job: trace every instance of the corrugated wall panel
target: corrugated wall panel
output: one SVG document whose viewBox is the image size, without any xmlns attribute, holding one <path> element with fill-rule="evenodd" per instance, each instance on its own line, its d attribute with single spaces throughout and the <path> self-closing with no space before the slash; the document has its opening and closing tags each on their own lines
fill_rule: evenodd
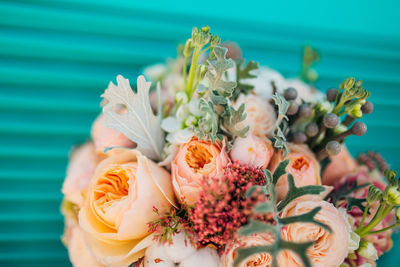
<svg viewBox="0 0 400 267">
<path fill-rule="evenodd" d="M 89 137 L 90 124 L 99 111 L 99 96 L 110 80 L 114 80 L 117 74 L 122 74 L 134 81 L 144 65 L 162 61 L 175 55 L 175 46 L 189 35 L 192 27 L 207 24 L 225 40 L 236 40 L 244 50 L 245 56 L 277 69 L 287 76 L 295 76 L 298 70 L 302 45 L 310 44 L 319 49 L 323 57 L 317 66 L 320 76 L 318 84 L 322 88 L 337 86 L 347 75 L 353 75 L 364 80 L 365 87 L 371 90 L 376 109 L 373 114 L 366 117 L 369 132 L 361 138 L 352 138 L 351 150 L 355 153 L 367 149 L 378 149 L 391 162 L 393 167 L 400 169 L 400 159 L 397 155 L 400 147 L 397 137 L 400 127 L 400 103 L 398 99 L 400 82 L 400 35 L 391 23 L 393 13 L 388 9 L 376 23 L 366 20 L 364 25 L 355 21 L 363 16 L 358 13 L 350 18 L 331 22 L 324 20 L 316 21 L 298 14 L 296 10 L 280 9 L 279 3 L 266 3 L 243 7 L 243 12 L 234 16 L 238 9 L 233 0 L 225 8 L 220 2 L 214 3 L 215 7 L 223 12 L 221 16 L 210 8 L 210 16 L 205 13 L 205 3 L 197 8 L 188 8 L 189 2 L 176 1 L 186 5 L 177 10 L 177 3 L 151 2 L 129 3 L 125 1 L 63 0 L 58 1 L 42 0 L 27 1 L 0 1 L 0 266 L 69 266 L 67 254 L 60 241 L 63 226 L 59 208 L 61 197 L 60 192 L 70 147 L 75 144 L 83 142 Z M 368 12 L 364 17 L 374 14 L 374 6 L 366 7 L 364 1 L 355 1 L 363 4 L 362 11 Z M 396 252 L 383 259 L 382 265 L 394 262 Z M 284 25 L 282 19 L 275 14 L 278 9 L 286 15 L 288 24 Z M 341 8 L 324 6 L 332 9 L 329 15 Z M 260 12 L 259 8 L 265 8 L 265 16 Z M 314 14 L 320 19 L 322 14 Z M 310 1 L 317 5 L 319 1 Z"/>
</svg>

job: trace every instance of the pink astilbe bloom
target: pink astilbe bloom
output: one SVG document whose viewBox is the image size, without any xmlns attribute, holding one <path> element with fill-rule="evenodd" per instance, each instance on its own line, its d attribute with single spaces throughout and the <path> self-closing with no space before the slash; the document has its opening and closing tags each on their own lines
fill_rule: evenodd
<svg viewBox="0 0 400 267">
<path fill-rule="evenodd" d="M 233 238 L 240 227 L 247 223 L 254 207 L 258 203 L 265 200 L 265 195 L 256 192 L 253 196 L 247 198 L 245 195 L 247 190 L 254 185 L 265 185 L 265 177 L 261 169 L 239 164 L 240 163 L 236 162 L 226 167 L 222 178 L 204 177 L 202 184 L 202 190 L 198 201 L 190 216 L 193 223 L 193 229 L 198 239 L 201 244 L 213 244 L 220 247 L 225 245 L 229 240 Z"/>
</svg>

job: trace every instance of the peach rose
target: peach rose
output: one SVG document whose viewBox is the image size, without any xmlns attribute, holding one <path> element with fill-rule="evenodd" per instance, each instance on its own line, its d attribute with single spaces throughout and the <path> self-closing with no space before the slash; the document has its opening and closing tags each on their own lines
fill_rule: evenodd
<svg viewBox="0 0 400 267">
<path fill-rule="evenodd" d="M 145 254 L 144 250 L 151 242 L 152 237 L 149 235 L 147 223 L 157 218 L 156 214 L 153 210 L 153 206 L 161 210 L 174 203 L 174 195 L 169 172 L 159 166 L 144 156 L 137 150 L 116 149 L 112 154 L 107 153 L 108 157 L 99 164 L 89 185 L 87 196 L 84 205 L 79 212 L 79 224 L 85 232 L 86 241 L 98 261 L 108 266 L 127 266 Z"/>
<path fill-rule="evenodd" d="M 62 192 L 67 200 L 79 206 L 83 205 L 83 195 L 88 186 L 97 165 L 100 160 L 100 158 L 96 155 L 95 150 L 93 143 L 87 143 L 75 149 L 71 155 L 69 164 L 67 168 L 67 174 L 62 188 Z"/>
<path fill-rule="evenodd" d="M 267 138 L 261 138 L 251 134 L 249 134 L 244 138 L 237 138 L 234 143 L 232 148 L 230 154 L 232 160 L 241 162 L 242 164 L 246 164 L 253 167 L 259 167 L 265 169 L 268 165 L 274 153 L 274 149 L 271 141 Z"/>
<path fill-rule="evenodd" d="M 225 251 L 222 255 L 221 262 L 223 267 L 234 267 L 234 261 L 237 255 L 236 249 L 241 248 L 245 248 L 255 246 L 267 246 L 273 244 L 274 240 L 273 234 L 268 232 L 263 233 L 255 234 L 249 236 L 243 236 L 236 239 L 227 244 Z M 240 267 L 272 267 L 272 256 L 267 253 L 259 253 L 251 256 L 247 258 L 238 265 Z M 278 253 L 278 266 L 291 266 L 289 263 L 291 259 L 283 256 L 285 251 Z"/>
<path fill-rule="evenodd" d="M 111 147 L 127 147 L 131 148 L 135 145 L 133 142 L 120 132 L 112 128 L 105 126 L 105 117 L 102 112 L 96 119 L 92 125 L 91 134 L 92 139 L 96 149 L 96 153 L 103 154 L 105 149 Z"/>
<path fill-rule="evenodd" d="M 272 134 L 275 128 L 276 118 L 276 114 L 274 109 L 272 105 L 268 101 L 268 100 L 260 96 L 253 95 L 251 94 L 247 95 L 241 94 L 234 105 L 237 109 L 243 102 L 245 105 L 245 111 L 247 115 L 246 119 L 238 124 L 237 127 L 240 128 L 248 126 L 250 127 L 249 132 L 257 136 L 262 137 L 267 136 Z"/>
<path fill-rule="evenodd" d="M 320 168 L 319 162 L 315 157 L 312 151 L 305 145 L 299 145 L 289 144 L 290 152 L 287 156 L 290 162 L 286 169 L 287 173 L 291 173 L 293 175 L 296 186 L 315 185 L 321 185 Z M 287 174 L 278 180 L 276 187 L 278 201 L 284 198 L 288 190 L 288 185 Z M 279 152 L 274 154 L 268 168 L 272 173 L 274 172 L 280 162 L 284 160 L 281 152 Z"/>
<path fill-rule="evenodd" d="M 350 173 L 355 171 L 357 167 L 357 164 L 354 158 L 350 154 L 345 145 L 342 145 L 340 153 L 338 155 L 330 157 L 331 162 L 327 165 L 324 171 L 322 180 L 324 185 L 333 185 L 337 182 L 344 176 Z"/>
<path fill-rule="evenodd" d="M 316 220 L 326 224 L 331 228 L 332 233 L 323 228 L 313 223 L 296 223 L 287 225 L 281 230 L 282 238 L 287 241 L 300 243 L 314 241 L 315 243 L 306 251 L 313 267 L 336 267 L 340 265 L 347 256 L 350 234 L 349 226 L 344 215 L 330 203 L 322 200 L 316 196 L 313 197 L 305 196 L 292 201 L 284 208 L 280 215 L 282 218 L 301 215 L 317 207 L 321 207 L 321 209 L 315 217 Z M 284 251 L 285 256 L 291 256 L 293 263 L 289 266 L 303 266 L 300 258 L 294 253 L 290 251 Z"/>
<path fill-rule="evenodd" d="M 63 241 L 68 250 L 69 258 L 71 262 L 74 267 L 101 267 L 106 266 L 96 261 L 96 259 L 90 251 L 85 242 L 84 237 L 83 238 L 84 233 L 80 226 L 75 222 L 69 219 L 67 219 L 65 223 L 66 225 L 65 233 L 63 239 Z"/>
<path fill-rule="evenodd" d="M 230 161 L 223 147 L 218 144 L 214 144 L 208 141 L 193 139 L 185 144 L 181 145 L 171 164 L 172 182 L 176 195 L 181 201 L 185 201 L 189 205 L 193 205 L 198 200 L 201 189 L 201 181 L 204 176 L 215 177 L 220 175 L 223 173 L 223 169 Z"/>
</svg>

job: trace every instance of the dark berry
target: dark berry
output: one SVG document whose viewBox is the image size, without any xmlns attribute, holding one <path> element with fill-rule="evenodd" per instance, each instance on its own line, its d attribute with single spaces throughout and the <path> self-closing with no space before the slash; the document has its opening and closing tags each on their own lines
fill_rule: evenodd
<svg viewBox="0 0 400 267">
<path fill-rule="evenodd" d="M 325 126 L 325 127 L 329 128 L 333 128 L 338 125 L 339 120 L 338 116 L 336 114 L 332 113 L 329 113 L 324 116 L 323 122 Z"/>
<path fill-rule="evenodd" d="M 296 89 L 291 87 L 287 88 L 284 92 L 284 98 L 289 101 L 290 100 L 294 100 L 296 99 L 298 94 Z"/>
<path fill-rule="evenodd" d="M 338 91 L 338 90 L 334 88 L 330 88 L 332 89 L 327 90 L 326 94 L 327 100 L 331 102 L 335 101 Z"/>
<path fill-rule="evenodd" d="M 367 130 L 367 127 L 365 123 L 361 122 L 355 122 L 351 128 L 351 131 L 354 135 L 361 136 L 365 134 Z"/>
<path fill-rule="evenodd" d="M 364 115 L 365 114 L 369 114 L 373 112 L 374 107 L 372 102 L 368 101 L 361 107 L 361 110 Z"/>
</svg>

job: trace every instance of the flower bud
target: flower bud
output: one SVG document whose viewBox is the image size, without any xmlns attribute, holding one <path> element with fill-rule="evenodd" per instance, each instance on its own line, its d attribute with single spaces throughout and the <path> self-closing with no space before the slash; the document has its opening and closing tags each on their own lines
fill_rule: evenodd
<svg viewBox="0 0 400 267">
<path fill-rule="evenodd" d="M 185 121 L 187 117 L 190 113 L 187 105 L 181 105 L 177 110 L 176 115 L 177 119 L 181 121 Z"/>
<path fill-rule="evenodd" d="M 348 113 L 350 115 L 355 118 L 361 118 L 363 114 L 361 109 L 362 107 L 361 103 L 359 103 L 355 105 L 354 106 Z"/>
<path fill-rule="evenodd" d="M 380 201 L 382 198 L 383 193 L 382 192 L 379 188 L 373 185 L 372 185 L 369 187 L 368 194 L 366 201 L 367 199 L 368 204 L 370 204 L 376 201 Z"/>
<path fill-rule="evenodd" d="M 384 199 L 389 205 L 400 206 L 400 193 L 397 187 L 391 186 L 390 186 L 386 189 Z"/>
<path fill-rule="evenodd" d="M 363 240 L 360 242 L 360 246 L 358 250 L 357 249 L 358 254 L 366 259 L 373 260 L 375 260 L 374 261 L 378 259 L 377 251 L 373 244 L 372 243 L 365 240 Z"/>
<path fill-rule="evenodd" d="M 203 79 L 208 69 L 206 65 L 199 65 L 196 69 L 196 77 L 198 81 L 204 80 Z"/>
<path fill-rule="evenodd" d="M 197 119 L 195 117 L 190 115 L 190 117 L 189 115 L 185 121 L 185 125 L 187 126 L 191 126 L 196 124 L 197 123 Z"/>
<path fill-rule="evenodd" d="M 188 97 L 186 93 L 181 91 L 179 92 L 177 92 L 175 96 L 175 101 L 178 103 L 187 103 L 188 99 Z"/>
<path fill-rule="evenodd" d="M 354 86 L 355 80 L 353 77 L 349 77 L 351 78 L 348 78 L 343 82 L 341 87 L 347 89 L 345 90 L 349 90 Z"/>
<path fill-rule="evenodd" d="M 183 49 L 183 54 L 185 57 L 189 57 L 191 54 L 193 48 L 192 43 L 193 43 L 192 39 L 188 39 L 185 44 L 184 51 Z"/>
</svg>

